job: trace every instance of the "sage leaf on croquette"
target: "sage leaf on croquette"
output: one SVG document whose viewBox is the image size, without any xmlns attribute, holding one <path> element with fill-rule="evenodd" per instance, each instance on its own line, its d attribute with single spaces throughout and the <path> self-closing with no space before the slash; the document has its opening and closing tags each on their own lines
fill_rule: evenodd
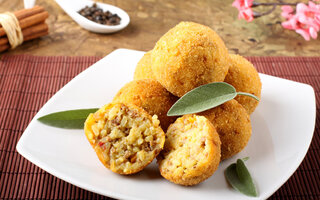
<svg viewBox="0 0 320 200">
<path fill-rule="evenodd" d="M 245 95 L 253 98 L 259 102 L 259 98 L 252 94 L 244 92 L 236 92 L 236 89 L 231 85 L 225 82 L 216 82 L 200 86 L 190 91 L 180 98 L 168 111 L 167 116 L 176 116 L 201 112 L 215 107 L 235 98 L 238 95 Z"/>
<path fill-rule="evenodd" d="M 242 92 L 237 92 L 237 95 L 241 95 L 248 96 L 255 99 L 255 100 L 259 101 L 259 98 L 256 96 L 250 93 Z"/>
<path fill-rule="evenodd" d="M 231 164 L 225 171 L 225 176 L 227 180 L 233 188 L 246 195 L 255 197 L 259 195 L 258 194 L 257 191 L 250 174 L 242 159 L 238 159 L 236 163 Z"/>
<path fill-rule="evenodd" d="M 234 87 L 228 83 L 222 82 L 216 82 L 200 86 L 190 91 L 180 98 L 170 109 L 167 114 L 169 116 L 174 116 L 188 114 L 201 112 L 212 108 L 220 105 L 236 97 L 237 93 Z"/>
<path fill-rule="evenodd" d="M 38 118 L 38 122 L 39 121 L 44 124 L 55 127 L 69 129 L 83 129 L 84 125 L 84 123 L 89 114 L 95 112 L 99 109 L 97 108 L 92 108 L 90 109 L 86 109 L 70 110 L 52 113 Z"/>
</svg>

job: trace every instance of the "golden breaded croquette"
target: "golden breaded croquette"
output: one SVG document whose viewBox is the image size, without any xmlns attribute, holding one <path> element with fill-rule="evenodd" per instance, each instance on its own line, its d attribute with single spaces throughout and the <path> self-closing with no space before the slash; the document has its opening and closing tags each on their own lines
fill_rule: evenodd
<svg viewBox="0 0 320 200">
<path fill-rule="evenodd" d="M 137 65 L 134 74 L 134 80 L 145 79 L 155 79 L 155 78 L 152 71 L 151 64 L 151 54 L 152 50 L 144 54 L 144 55 L 140 60 Z"/>
<path fill-rule="evenodd" d="M 231 100 L 219 106 L 203 112 L 199 114 L 204 116 L 213 124 L 217 131 L 220 137 L 221 143 L 221 160 L 227 159 L 234 155 L 238 153 L 245 148 L 251 136 L 251 131 L 252 133 L 251 126 L 250 117 L 244 108 L 235 100 Z"/>
<path fill-rule="evenodd" d="M 197 184 L 209 178 L 217 169 L 220 162 L 220 146 L 221 144 L 219 136 L 211 122 L 202 116 L 192 115 L 185 115 L 185 116 L 178 118 L 174 123 L 170 125 L 166 134 L 166 139 L 163 151 L 159 155 L 157 158 L 161 175 L 168 180 L 174 183 L 187 186 Z"/>
<path fill-rule="evenodd" d="M 111 103 L 102 107 L 95 113 L 88 116 L 84 128 L 86 137 L 95 151 L 98 157 L 104 166 L 116 173 L 123 174 L 132 174 L 140 171 L 150 163 L 159 153 L 163 147 L 165 139 L 165 135 L 159 124 L 159 121 L 156 116 L 151 117 L 148 113 L 141 108 L 133 105 L 118 103 Z"/>
<path fill-rule="evenodd" d="M 174 122 L 177 117 L 170 117 L 166 115 L 171 106 L 179 99 L 173 95 L 166 90 L 158 81 L 151 79 L 143 79 L 141 80 L 135 80 L 128 83 L 120 89 L 116 95 L 113 100 L 115 102 L 130 103 L 140 107 L 147 111 L 151 115 L 157 115 L 160 121 L 161 126 L 164 131 L 166 131 L 169 125 Z"/>
<path fill-rule="evenodd" d="M 152 70 L 155 77 L 168 91 L 177 96 L 180 97 L 189 91 L 201 85 L 213 82 L 223 81 L 227 73 L 229 66 L 229 55 L 224 43 L 220 37 L 210 28 L 206 26 L 191 22 L 181 22 L 162 36 L 156 44 L 151 54 Z"/>
<path fill-rule="evenodd" d="M 230 60 L 231 64 L 227 75 L 224 81 L 228 83 L 235 87 L 236 91 L 241 92 L 245 92 L 250 93 L 260 98 L 261 94 L 262 84 L 258 73 L 253 64 L 243 57 L 239 55 L 230 54 Z M 253 113 L 253 112 L 260 102 L 248 96 L 238 95 L 235 99 L 246 109 L 249 114 Z"/>
</svg>

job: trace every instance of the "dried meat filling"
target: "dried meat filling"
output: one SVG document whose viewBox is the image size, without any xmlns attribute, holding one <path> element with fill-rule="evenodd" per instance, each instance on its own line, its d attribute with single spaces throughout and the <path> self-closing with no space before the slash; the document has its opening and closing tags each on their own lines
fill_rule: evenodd
<svg viewBox="0 0 320 200">
<path fill-rule="evenodd" d="M 102 113 L 98 112 L 94 114 L 95 123 L 92 127 L 92 132 L 94 133 L 97 144 L 97 148 L 101 148 L 104 157 L 106 161 L 111 167 L 130 168 L 133 164 L 138 163 L 142 164 L 153 158 L 161 149 L 160 145 L 161 141 L 161 136 L 154 126 L 159 121 L 155 119 L 151 120 L 140 115 L 137 110 L 130 109 L 123 104 L 119 104 Z"/>
</svg>

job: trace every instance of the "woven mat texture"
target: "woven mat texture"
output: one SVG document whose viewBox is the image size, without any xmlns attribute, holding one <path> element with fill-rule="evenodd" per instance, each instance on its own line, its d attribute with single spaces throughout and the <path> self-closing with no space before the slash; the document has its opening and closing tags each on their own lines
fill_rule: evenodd
<svg viewBox="0 0 320 200">
<path fill-rule="evenodd" d="M 109 199 L 109 198 L 78 188 L 51 175 L 34 165 L 18 154 L 15 147 L 21 135 L 33 117 L 37 112 L 47 101 L 51 97 L 62 87 L 78 74 L 101 58 L 95 57 L 40 57 L 25 55 L 19 55 L 17 56 L 3 56 L 0 60 L 0 199 L 78 199 L 82 200 L 91 199 Z M 276 192 L 268 199 L 320 199 L 320 160 L 320 108 L 320 57 L 248 57 L 257 68 L 259 72 L 300 82 L 309 84 L 314 87 L 317 101 L 317 114 L 316 125 L 313 139 L 307 155 L 298 169 L 290 179 Z"/>
</svg>

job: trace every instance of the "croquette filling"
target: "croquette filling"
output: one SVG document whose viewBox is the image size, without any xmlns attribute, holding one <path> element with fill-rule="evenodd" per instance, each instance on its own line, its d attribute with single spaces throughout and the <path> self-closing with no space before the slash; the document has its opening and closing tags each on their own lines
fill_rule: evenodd
<svg viewBox="0 0 320 200">
<path fill-rule="evenodd" d="M 91 127 L 97 143 L 96 148 L 100 148 L 101 151 L 105 160 L 113 171 L 122 171 L 125 173 L 129 172 L 146 165 L 153 160 L 154 156 L 158 154 L 161 150 L 161 146 L 160 145 L 162 137 L 158 127 L 160 123 L 155 115 L 151 120 L 141 115 L 138 110 L 130 109 L 123 104 L 117 104 L 105 112 L 98 112 L 94 114 L 95 123 Z"/>
<path fill-rule="evenodd" d="M 206 135 L 209 128 L 203 124 L 206 122 L 200 120 L 195 117 L 191 117 L 180 121 L 179 123 L 175 122 L 169 129 L 167 133 L 168 138 L 165 143 L 165 147 L 162 155 L 163 159 L 162 164 L 166 167 L 162 167 L 167 171 L 171 171 L 182 176 L 199 167 L 206 163 L 208 158 L 208 146 L 207 148 L 208 139 Z"/>
</svg>

